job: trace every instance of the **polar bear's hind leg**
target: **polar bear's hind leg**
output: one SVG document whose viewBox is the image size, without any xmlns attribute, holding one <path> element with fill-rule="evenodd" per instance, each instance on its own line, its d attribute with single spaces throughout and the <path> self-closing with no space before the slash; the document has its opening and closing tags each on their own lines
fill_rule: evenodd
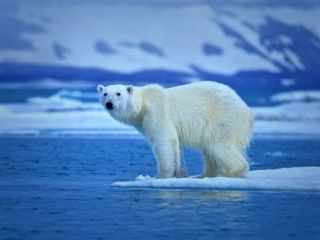
<svg viewBox="0 0 320 240">
<path fill-rule="evenodd" d="M 203 154 L 203 160 L 204 158 L 203 165 L 203 175 L 202 173 L 201 177 L 214 177 L 218 176 L 218 173 L 217 164 L 213 154 L 210 153 L 210 151 L 204 150 L 202 156 Z"/>
<path fill-rule="evenodd" d="M 243 153 L 235 147 L 227 145 L 220 144 L 216 144 L 206 149 L 205 167 L 204 176 L 212 177 L 216 176 L 235 177 L 245 177 L 248 171 L 249 167 L 248 163 Z"/>
</svg>

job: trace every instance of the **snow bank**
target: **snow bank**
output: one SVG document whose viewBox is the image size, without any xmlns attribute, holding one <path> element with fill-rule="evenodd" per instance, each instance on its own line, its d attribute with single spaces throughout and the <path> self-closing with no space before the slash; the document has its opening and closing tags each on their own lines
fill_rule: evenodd
<svg viewBox="0 0 320 240">
<path fill-rule="evenodd" d="M 287 121 L 285 122 L 296 121 L 304 122 L 311 121 L 320 121 L 320 102 L 312 102 L 308 103 L 300 102 L 291 102 L 293 103 L 288 103 L 277 106 L 267 107 L 254 107 L 253 110 L 254 111 L 256 120 L 261 121 Z"/>
<path fill-rule="evenodd" d="M 59 111 L 82 110 L 102 110 L 101 106 L 98 102 L 98 97 L 96 102 L 84 102 L 75 98 L 77 98 L 81 96 L 75 97 L 70 96 L 70 94 L 76 94 L 76 92 L 67 92 L 61 91 L 57 94 L 53 95 L 49 97 L 33 97 L 28 99 L 28 104 L 24 104 L 24 107 L 19 110 L 22 111 L 30 111 L 32 108 L 32 111 Z M 21 104 L 17 104 L 15 105 L 19 105 Z"/>
<path fill-rule="evenodd" d="M 284 92 L 273 95 L 270 99 L 273 102 L 303 102 L 320 101 L 320 91 L 319 91 L 313 90 L 315 91 L 296 91 Z"/>
<path fill-rule="evenodd" d="M 282 190 L 295 191 L 320 191 L 320 167 L 297 167 L 295 168 L 288 168 L 268 170 L 260 170 L 250 171 L 247 178 L 243 179 L 237 178 L 231 178 L 221 177 L 197 179 L 199 178 L 180 178 L 160 179 L 156 179 L 149 176 L 138 176 L 135 181 L 121 181 L 115 182 L 111 185 L 115 187 L 140 188 L 151 188 L 174 189 L 201 189 L 224 190 L 267 190 L 278 191 Z"/>
<path fill-rule="evenodd" d="M 257 120 L 254 124 L 254 128 L 253 132 L 256 134 L 264 134 L 262 135 L 271 134 L 282 134 L 280 135 L 295 134 L 304 135 L 304 137 L 306 137 L 305 135 L 311 135 L 315 136 L 316 135 L 320 136 L 320 123 L 318 122 L 312 122 L 294 121 L 296 122 L 288 121 L 262 121 Z"/>
<path fill-rule="evenodd" d="M 27 103 L 20 103 L 0 104 L 0 113 L 5 113 L 0 115 L 0 134 L 13 135 L 30 135 L 31 132 L 34 135 L 48 134 L 53 135 L 95 135 L 99 136 L 105 134 L 119 135 L 126 134 L 138 134 L 134 129 L 117 122 L 106 113 L 98 102 L 84 102 L 75 98 L 73 99 L 69 98 L 70 95 L 79 97 L 88 96 L 73 92 L 59 91 L 58 93 L 48 97 L 33 97 L 28 99 Z"/>
<path fill-rule="evenodd" d="M 30 97 L 26 103 L 4 103 L 0 104 L 0 134 L 9 134 L 20 135 L 34 133 L 33 135 L 49 134 L 58 135 L 87 135 L 87 134 L 100 136 L 109 134 L 116 135 L 141 136 L 134 128 L 118 123 L 107 114 L 102 108 L 97 98 L 97 94 L 93 92 L 62 90 L 49 97 Z M 293 102 L 271 107 L 256 107 L 252 108 L 255 114 L 254 133 L 265 134 L 316 134 L 320 135 L 320 102 Z"/>
</svg>

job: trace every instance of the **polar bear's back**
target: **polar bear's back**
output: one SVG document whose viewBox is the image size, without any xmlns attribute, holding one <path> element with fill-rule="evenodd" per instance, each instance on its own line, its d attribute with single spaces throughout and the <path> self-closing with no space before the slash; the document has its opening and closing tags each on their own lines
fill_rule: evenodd
<svg viewBox="0 0 320 240">
<path fill-rule="evenodd" d="M 230 140 L 238 142 L 238 145 L 244 148 L 247 145 L 250 138 L 253 118 L 251 111 L 243 101 L 232 89 L 225 85 L 214 82 L 209 82 L 205 81 L 165 89 L 169 99 L 171 115 L 176 124 L 181 139 L 188 144 L 193 145 L 202 145 L 201 139 L 207 139 L 221 141 L 223 140 L 228 141 Z M 244 135 L 248 137 L 243 138 Z"/>
<path fill-rule="evenodd" d="M 242 110 L 246 111 L 248 108 L 246 104 L 243 101 L 232 89 L 225 85 L 219 83 L 206 81 L 205 81 L 195 83 L 183 85 L 166 89 L 170 99 L 170 104 L 175 103 L 177 110 L 181 109 L 190 110 L 190 114 L 193 115 L 197 113 L 200 115 L 209 113 L 213 114 L 217 114 L 221 111 L 225 112 L 227 109 L 231 108 L 232 112 L 240 111 Z"/>
<path fill-rule="evenodd" d="M 189 99 L 195 96 L 198 97 L 202 96 L 204 97 L 219 98 L 219 101 L 223 100 L 224 101 L 228 101 L 232 98 L 236 98 L 236 100 L 240 100 L 237 94 L 229 87 L 223 84 L 217 83 L 218 82 L 203 81 L 199 81 L 201 82 L 197 82 L 178 86 L 169 88 L 166 89 L 170 96 L 174 98 L 176 96 L 180 98 L 178 99 L 182 99 L 183 96 L 183 100 L 188 99 Z M 244 102 L 241 100 L 240 98 L 241 102 Z"/>
</svg>

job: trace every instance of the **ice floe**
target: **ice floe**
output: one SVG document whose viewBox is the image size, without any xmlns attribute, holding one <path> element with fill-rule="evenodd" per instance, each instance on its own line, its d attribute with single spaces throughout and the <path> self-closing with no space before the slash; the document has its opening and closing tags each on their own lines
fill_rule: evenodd
<svg viewBox="0 0 320 240">
<path fill-rule="evenodd" d="M 249 172 L 247 178 L 229 178 L 225 177 L 207 178 L 180 178 L 158 179 L 148 176 L 139 176 L 133 181 L 118 181 L 113 183 L 112 186 L 116 187 L 137 188 L 149 188 L 172 189 L 201 189 L 224 190 L 255 190 L 260 191 L 264 190 L 277 191 L 320 191 L 320 167 L 296 167 L 294 168 L 288 168 L 264 170 L 255 170 Z"/>
</svg>

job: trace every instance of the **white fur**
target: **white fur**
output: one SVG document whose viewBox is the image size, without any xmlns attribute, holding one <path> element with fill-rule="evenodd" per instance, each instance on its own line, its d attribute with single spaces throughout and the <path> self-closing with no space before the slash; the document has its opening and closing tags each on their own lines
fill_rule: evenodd
<svg viewBox="0 0 320 240">
<path fill-rule="evenodd" d="M 132 125 L 142 133 L 151 144 L 157 161 L 158 173 L 158 178 L 167 178 L 175 176 L 185 176 L 185 172 L 181 162 L 181 149 L 185 146 L 200 149 L 204 159 L 204 177 L 224 176 L 233 177 L 245 177 L 249 167 L 245 153 L 246 148 L 250 141 L 253 122 L 253 115 L 248 107 L 234 91 L 225 85 L 213 82 L 199 82 L 165 89 L 158 85 L 147 85 L 143 87 L 130 87 L 122 85 L 114 85 L 106 86 L 98 85 L 97 89 L 100 94 L 100 99 L 103 106 L 110 100 L 114 103 L 115 108 L 108 111 L 112 117 L 121 122 Z M 117 96 L 118 92 L 122 96 Z"/>
</svg>

